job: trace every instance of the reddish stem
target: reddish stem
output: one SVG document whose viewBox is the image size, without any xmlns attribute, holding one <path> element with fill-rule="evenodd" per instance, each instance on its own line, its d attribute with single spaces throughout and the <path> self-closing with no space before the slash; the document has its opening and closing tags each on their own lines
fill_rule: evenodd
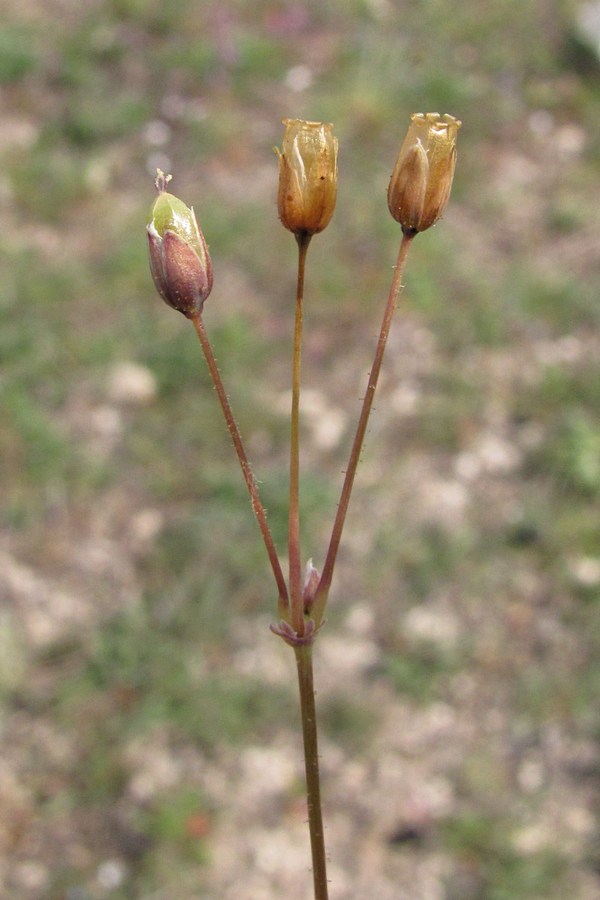
<svg viewBox="0 0 600 900">
<path fill-rule="evenodd" d="M 403 235 L 399 250 L 374 358 L 351 451 L 324 566 L 312 611 L 312 617 L 318 627 L 322 619 L 329 592 L 355 477 L 367 427 L 394 312 L 402 286 L 402 279 L 410 246 L 414 235 Z"/>
<path fill-rule="evenodd" d="M 265 509 L 260 498 L 257 484 L 251 469 L 237 424 L 234 417 L 208 337 L 206 333 L 201 312 L 191 318 L 208 365 L 209 370 L 242 471 L 250 497 L 253 511 L 259 525 L 279 593 L 279 615 L 286 620 L 289 616 L 289 602 L 287 588 L 277 553 L 268 524 Z"/>
<path fill-rule="evenodd" d="M 300 698 L 305 764 L 307 799 L 315 900 L 328 900 L 328 890 L 323 819 L 320 792 L 320 781 L 315 696 L 313 678 L 312 645 L 295 648 Z"/>
<path fill-rule="evenodd" d="M 298 247 L 298 263 L 293 358 L 290 452 L 289 518 L 288 531 L 289 577 L 292 624 L 298 635 L 304 635 L 304 613 L 302 591 L 302 571 L 300 539 L 299 483 L 300 479 L 299 464 L 299 412 L 303 310 L 304 278 L 307 252 L 311 235 L 301 234 L 296 236 Z"/>
</svg>

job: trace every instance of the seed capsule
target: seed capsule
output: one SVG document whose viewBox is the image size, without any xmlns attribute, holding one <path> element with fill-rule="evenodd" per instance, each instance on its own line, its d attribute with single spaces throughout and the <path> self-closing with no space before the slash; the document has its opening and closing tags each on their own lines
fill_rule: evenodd
<svg viewBox="0 0 600 900">
<path fill-rule="evenodd" d="M 189 208 L 179 199 L 165 190 L 170 178 L 159 170 L 155 183 L 159 194 L 153 205 L 147 227 L 150 269 L 156 287 L 160 295 L 167 304 L 190 318 L 201 313 L 204 303 L 211 291 L 213 279 L 211 262 L 204 236 L 199 228 L 193 208 Z"/>
<path fill-rule="evenodd" d="M 456 137 L 462 122 L 447 114 L 440 118 L 438 113 L 416 113 L 411 116 L 411 124 L 400 150 L 389 185 L 388 194 L 388 205 L 393 218 L 400 223 L 405 234 L 412 235 L 430 228 L 443 214 L 449 198 L 456 162 Z"/>
<path fill-rule="evenodd" d="M 333 125 L 294 119 L 282 119 L 285 126 L 282 151 L 277 150 L 279 161 L 278 213 L 282 224 L 297 236 L 317 234 L 328 225 L 335 207 L 337 190 L 337 157 L 338 143 L 332 132 Z"/>
</svg>

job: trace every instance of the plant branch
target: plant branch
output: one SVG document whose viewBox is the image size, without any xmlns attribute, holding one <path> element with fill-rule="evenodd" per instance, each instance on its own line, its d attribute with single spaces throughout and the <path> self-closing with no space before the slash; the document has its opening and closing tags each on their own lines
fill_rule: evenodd
<svg viewBox="0 0 600 900">
<path fill-rule="evenodd" d="M 328 596 L 354 481 L 377 385 L 394 311 L 402 288 L 402 280 L 408 253 L 414 235 L 403 235 L 400 246 L 387 301 L 375 354 L 348 463 L 325 562 L 312 611 L 312 616 L 318 628 L 321 622 Z"/>
<path fill-rule="evenodd" d="M 284 618 L 289 617 L 289 600 L 285 580 L 267 520 L 265 509 L 261 501 L 257 484 L 249 463 L 238 427 L 234 417 L 204 325 L 201 312 L 191 318 L 208 365 L 209 370 L 243 474 L 244 479 L 250 496 L 252 508 L 260 529 L 277 586 L 279 595 L 279 614 Z"/>
<path fill-rule="evenodd" d="M 299 637 L 304 634 L 304 607 L 302 593 L 302 567 L 300 542 L 299 479 L 299 412 L 303 310 L 304 279 L 307 251 L 311 236 L 301 232 L 296 236 L 298 247 L 298 263 L 293 356 L 290 456 L 289 511 L 288 533 L 289 578 L 292 624 Z"/>
</svg>

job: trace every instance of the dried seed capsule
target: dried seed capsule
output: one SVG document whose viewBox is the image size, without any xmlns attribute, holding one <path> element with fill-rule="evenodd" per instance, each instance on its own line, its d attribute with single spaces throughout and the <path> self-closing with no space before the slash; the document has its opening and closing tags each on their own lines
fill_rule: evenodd
<svg viewBox="0 0 600 900">
<path fill-rule="evenodd" d="M 285 127 L 282 151 L 277 150 L 279 161 L 278 213 L 282 224 L 297 236 L 317 234 L 328 225 L 335 207 L 337 190 L 337 140 L 333 135 L 331 124 L 293 119 L 283 119 Z"/>
<path fill-rule="evenodd" d="M 393 218 L 400 223 L 405 234 L 416 234 L 432 226 L 442 215 L 448 202 L 456 161 L 456 136 L 462 122 L 447 114 L 440 118 L 438 113 L 416 113 L 411 116 L 411 124 L 400 150 L 389 185 L 388 194 L 388 205 Z"/>
</svg>

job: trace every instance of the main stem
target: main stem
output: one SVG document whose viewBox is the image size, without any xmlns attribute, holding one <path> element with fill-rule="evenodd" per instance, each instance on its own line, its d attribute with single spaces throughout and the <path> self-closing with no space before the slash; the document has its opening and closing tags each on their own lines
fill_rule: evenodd
<svg viewBox="0 0 600 900">
<path fill-rule="evenodd" d="M 278 556 L 268 524 L 265 509 L 260 498 L 257 484 L 248 461 L 239 429 L 235 420 L 204 325 L 201 312 L 191 318 L 208 365 L 209 370 L 242 471 L 251 500 L 252 508 L 260 528 L 278 590 L 279 596 L 278 606 L 280 615 L 287 618 L 289 607 L 288 592 Z"/>
<path fill-rule="evenodd" d="M 301 711 L 305 764 L 309 826 L 313 872 L 314 894 L 315 900 L 328 900 L 328 893 L 323 821 L 321 805 L 319 763 L 316 714 L 313 679 L 312 644 L 294 648 L 297 666 Z"/>
<path fill-rule="evenodd" d="M 414 235 L 403 235 L 398 254 L 374 358 L 348 463 L 326 558 L 323 569 L 312 612 L 317 627 L 322 619 L 330 588 L 334 569 L 358 464 L 378 381 L 387 341 L 394 313 L 402 286 L 402 280 L 408 253 Z"/>
<path fill-rule="evenodd" d="M 292 625 L 299 636 L 304 635 L 304 615 L 302 591 L 302 570 L 300 540 L 299 481 L 299 407 L 300 391 L 304 280 L 307 250 L 312 235 L 300 234 L 296 236 L 298 245 L 298 265 L 293 355 L 290 457 L 289 509 L 288 532 L 289 578 Z"/>
</svg>

